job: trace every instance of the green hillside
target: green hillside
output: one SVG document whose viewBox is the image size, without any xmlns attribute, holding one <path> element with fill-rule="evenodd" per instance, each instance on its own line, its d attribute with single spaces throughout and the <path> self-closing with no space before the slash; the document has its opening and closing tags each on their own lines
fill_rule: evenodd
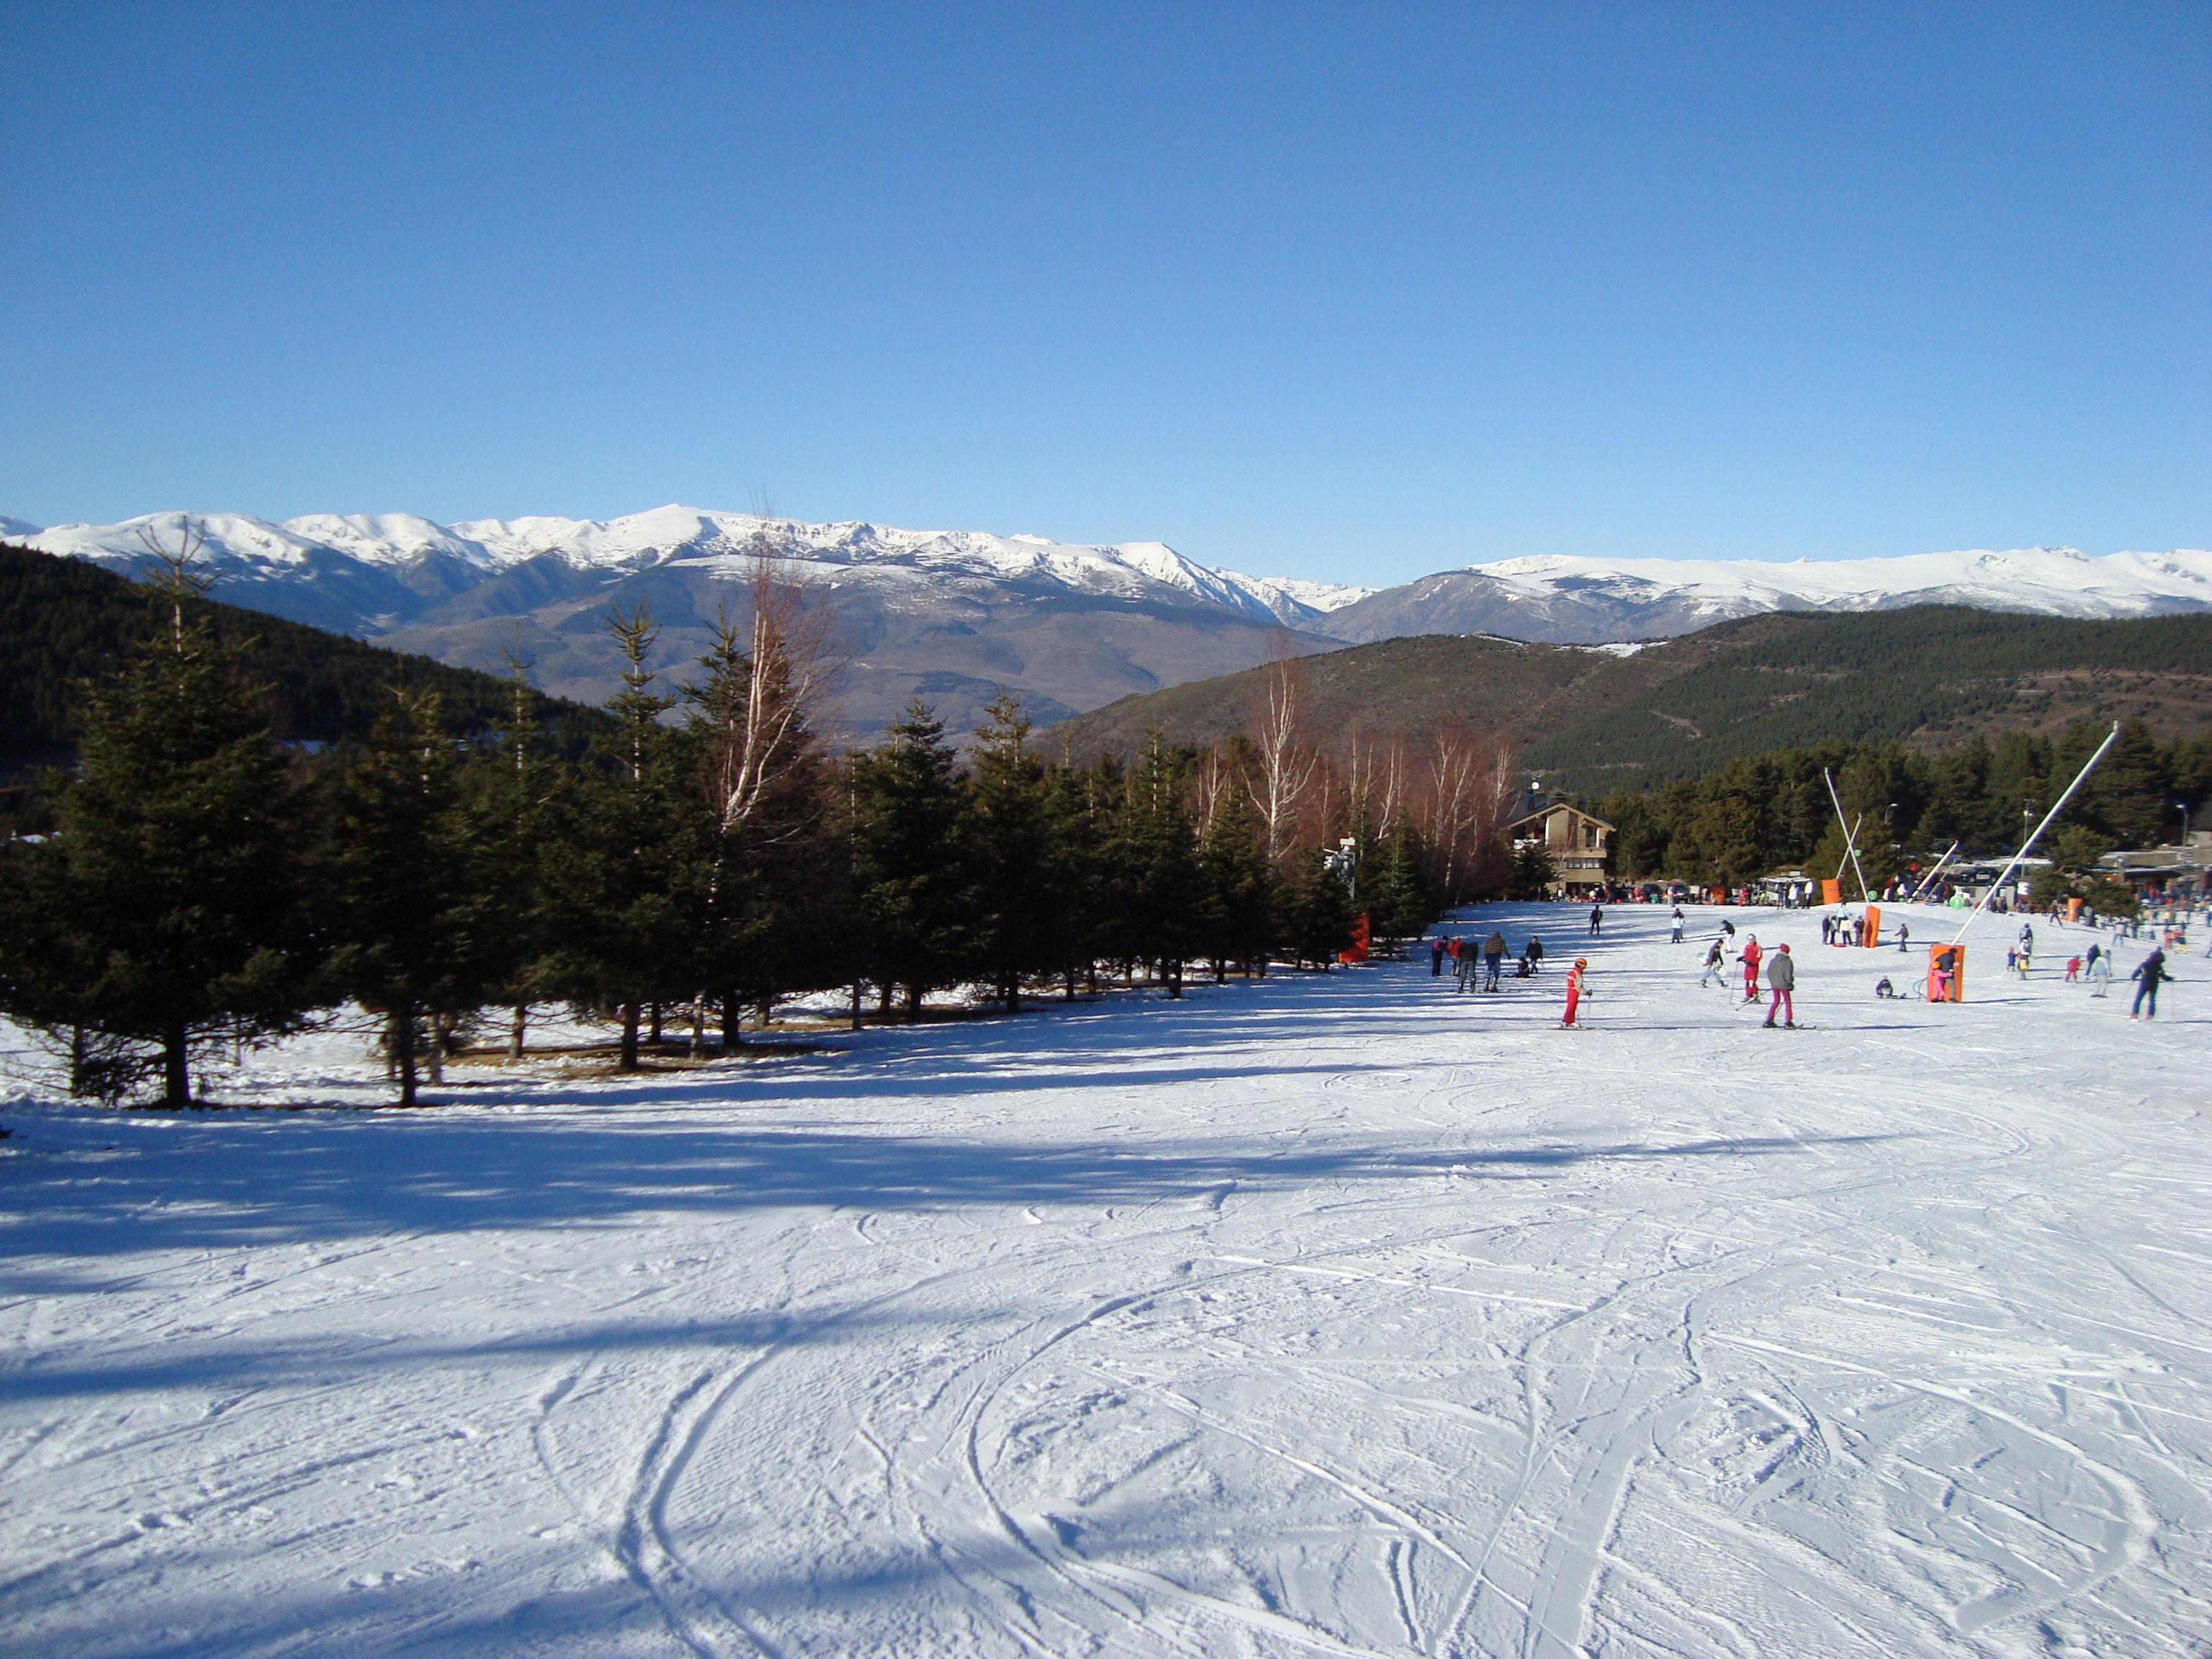
<svg viewBox="0 0 2212 1659">
<path fill-rule="evenodd" d="M 1863 613 L 1778 612 L 1744 618 L 1638 649 L 1535 645 L 1482 637 L 1420 636 L 1356 647 L 1304 659 L 1310 730 L 1318 737 L 1417 729 L 1447 714 L 1516 740 L 1528 763 L 1570 787 L 1589 789 L 1705 774 L 1743 756 L 1829 744 L 1888 741 L 1941 749 L 1978 732 L 2057 732 L 2073 721 L 2136 716 L 2168 739 L 2212 726 L 2212 614 L 2094 623 L 1933 606 Z M 1133 753 L 1146 729 L 1158 725 L 1176 742 L 1208 742 L 1243 724 L 1263 671 L 1249 671 L 1120 701 L 1055 728 L 1072 754 Z"/>
<path fill-rule="evenodd" d="M 0 544 L 0 771 L 20 773 L 30 766 L 66 761 L 70 751 L 70 719 L 81 686 L 106 672 L 128 646 L 155 624 L 155 612 L 143 589 L 94 565 Z M 242 647 L 241 672 L 267 688 L 272 727 L 283 739 L 339 742 L 365 735 L 395 685 L 436 689 L 453 726 L 463 731 L 488 726 L 509 706 L 510 690 L 499 678 L 387 650 L 261 612 L 203 601 L 194 607 L 210 618 L 221 637 Z M 574 745 L 608 719 L 596 709 L 534 694 L 538 718 L 558 742 Z"/>
</svg>

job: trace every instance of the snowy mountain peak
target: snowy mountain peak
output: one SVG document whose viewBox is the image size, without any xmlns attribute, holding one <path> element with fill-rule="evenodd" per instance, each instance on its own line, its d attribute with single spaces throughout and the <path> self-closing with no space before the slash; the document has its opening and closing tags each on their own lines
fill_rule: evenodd
<svg viewBox="0 0 2212 1659">
<path fill-rule="evenodd" d="M 1120 544 L 1064 544 L 1037 534 L 903 529 L 857 520 L 822 523 L 670 504 L 604 521 L 546 516 L 465 520 L 445 526 L 413 514 L 312 514 L 275 523 L 243 514 L 162 512 L 108 525 L 69 524 L 44 530 L 11 520 L 9 533 L 43 550 L 131 569 L 146 556 L 142 529 L 176 545 L 189 525 L 205 537 L 205 556 L 218 574 L 252 586 L 344 584 L 348 572 L 395 580 L 420 593 L 449 594 L 538 560 L 611 576 L 674 564 L 733 576 L 755 550 L 773 553 L 799 580 L 839 581 L 842 573 L 875 573 L 888 580 L 1022 585 L 1139 600 L 1186 602 L 1300 627 L 1367 590 L 1214 572 L 1155 540 Z M 404 597 L 362 609 L 348 631 L 378 633 L 409 609 Z"/>
</svg>

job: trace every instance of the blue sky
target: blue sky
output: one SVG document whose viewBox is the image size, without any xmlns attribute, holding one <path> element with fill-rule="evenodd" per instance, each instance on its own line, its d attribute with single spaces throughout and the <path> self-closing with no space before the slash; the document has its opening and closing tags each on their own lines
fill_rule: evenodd
<svg viewBox="0 0 2212 1659">
<path fill-rule="evenodd" d="M 2212 8 L 2191 4 L 957 5 L 77 3 L 0 4 L 9 86 L 0 165 L 11 252 L 0 269 L 0 511 L 46 524 L 167 508 L 607 516 L 669 501 L 1091 540 L 1164 539 L 1203 562 L 1375 584 L 1475 560 L 1541 552 L 1814 558 L 2067 542 L 2093 552 L 2211 543 Z"/>
</svg>

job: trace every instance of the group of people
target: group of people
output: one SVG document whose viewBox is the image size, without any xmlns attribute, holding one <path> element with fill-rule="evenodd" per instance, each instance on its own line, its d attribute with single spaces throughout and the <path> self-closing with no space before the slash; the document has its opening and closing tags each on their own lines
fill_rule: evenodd
<svg viewBox="0 0 2212 1659">
<path fill-rule="evenodd" d="M 1494 929 L 1478 946 L 1472 939 L 1437 935 L 1431 939 L 1431 976 L 1441 976 L 1449 960 L 1458 992 L 1466 992 L 1479 982 L 1482 992 L 1499 991 L 1510 949 L 1502 930 Z M 1514 978 L 1531 978 L 1540 973 L 1545 952 L 1540 939 L 1532 934 L 1525 942 L 1518 957 Z"/>
<path fill-rule="evenodd" d="M 1759 1000 L 1762 963 L 1771 999 L 1765 1024 L 1771 1027 L 1779 1023 L 1787 1029 L 1794 1029 L 1795 961 L 1786 943 L 1778 944 L 1771 951 L 1761 946 L 1755 934 L 1749 934 L 1735 954 L 1740 969 L 1743 1003 L 1754 1003 Z M 1723 918 L 1719 932 L 1709 945 L 1699 983 L 1700 988 L 1717 981 L 1726 989 L 1730 979 L 1728 957 L 1735 933 L 1733 923 Z"/>
<path fill-rule="evenodd" d="M 1729 961 L 1733 951 L 1744 1005 L 1761 1000 L 1763 974 L 1769 1000 L 1764 1025 L 1795 1029 L 1796 962 L 1786 942 L 1766 950 L 1752 933 L 1735 949 L 1736 927 L 1724 917 L 1706 951 L 1699 987 L 1717 983 L 1728 989 L 1735 977 Z M 1431 940 L 1431 975 L 1441 975 L 1449 960 L 1458 990 L 1498 991 L 1510 948 L 1502 930 L 1494 928 L 1479 945 L 1471 939 L 1438 935 Z M 2166 951 L 2176 941 L 2169 936 L 2129 976 L 2138 985 L 2129 1018 L 2155 1018 L 2158 988 L 2174 978 L 2166 967 Z M 2065 978 L 2069 983 L 2087 977 L 2094 996 L 2106 996 L 2113 970 L 2114 952 L 2094 942 L 2084 954 L 2068 960 Z M 1586 995 L 1587 958 L 1577 957 L 1567 976 L 1563 1027 L 1577 1027 L 1579 1006 Z M 1863 944 L 1865 918 L 1838 916 L 1823 918 L 1824 944 Z M 1949 1001 L 1958 968 L 1954 952 L 1939 951 L 1931 964 L 1931 998 Z M 2035 943 L 2033 926 L 2025 922 L 2008 954 L 2008 969 L 2026 978 L 2030 970 Z M 1531 977 L 1540 971 L 1544 952 L 1540 940 L 1532 934 L 1522 948 L 1514 977 Z M 1686 918 L 1678 904 L 1672 912 L 1672 941 L 1681 943 Z M 1601 932 L 1604 914 L 1601 903 L 1589 912 L 1589 928 L 1593 938 Z M 1875 988 L 1877 997 L 1893 998 L 1902 995 L 1886 975 Z M 1899 924 L 1899 950 L 1905 949 L 1906 929 Z"/>
</svg>

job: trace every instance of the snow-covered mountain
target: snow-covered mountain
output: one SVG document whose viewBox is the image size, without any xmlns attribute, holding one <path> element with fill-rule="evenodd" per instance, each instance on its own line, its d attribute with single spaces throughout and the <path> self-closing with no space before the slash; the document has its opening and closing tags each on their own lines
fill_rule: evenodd
<svg viewBox="0 0 2212 1659">
<path fill-rule="evenodd" d="M 39 549 L 132 572 L 149 558 L 149 538 L 173 549 L 197 535 L 224 600 L 476 667 L 497 669 L 510 650 L 529 656 L 545 690 L 599 702 L 613 690 L 615 667 L 601 624 L 610 605 L 647 602 L 663 627 L 658 660 L 674 674 L 704 649 L 718 609 L 738 608 L 757 553 L 773 553 L 781 575 L 832 597 L 839 643 L 854 659 L 844 677 L 844 716 L 855 736 L 877 730 L 914 696 L 929 701 L 956 730 L 969 726 L 1002 685 L 1018 691 L 1034 718 L 1045 722 L 1129 693 L 1232 671 L 1264 659 L 1287 628 L 1298 649 L 1328 648 L 1314 623 L 1371 590 L 1210 570 L 1159 543 L 1079 545 L 1035 536 L 908 530 L 856 521 L 823 524 L 672 506 L 603 521 L 545 517 L 441 524 L 411 514 L 312 514 L 276 523 L 240 514 L 161 513 L 112 525 L 9 526 L 2 532 Z"/>
<path fill-rule="evenodd" d="M 1998 551 L 1974 550 L 1833 562 L 1771 562 L 1531 556 L 1499 561 L 1432 574 L 1338 607 L 1312 625 L 1333 637 L 1359 642 L 1423 633 L 1492 634 L 1552 643 L 1601 642 L 1676 635 L 1740 616 L 1776 610 L 1857 611 L 1942 603 L 2086 618 L 2133 617 L 2212 609 L 2212 551 L 2121 552 L 2094 558 L 2069 547 Z"/>
<path fill-rule="evenodd" d="M 413 514 L 311 514 L 276 523 L 241 514 L 158 513 L 111 525 L 70 524 L 43 530 L 10 520 L 0 530 L 40 549 L 128 570 L 148 557 L 147 536 L 179 545 L 188 525 L 204 539 L 204 555 L 236 601 L 364 635 L 391 632 L 447 598 L 536 563 L 580 574 L 617 576 L 680 562 L 701 572 L 739 578 L 755 550 L 772 550 L 791 579 L 836 586 L 862 581 L 918 601 L 931 589 L 981 582 L 1118 599 L 1206 605 L 1260 621 L 1302 627 L 1373 590 L 1212 570 L 1156 542 L 1103 545 L 1064 544 L 1032 535 L 905 530 L 858 521 L 823 524 L 672 506 L 604 521 L 550 517 L 473 520 L 442 526 Z"/>
<path fill-rule="evenodd" d="M 1003 685 L 1016 690 L 1041 722 L 1160 686 L 1230 672 L 1264 659 L 1286 627 L 1304 650 L 1418 634 L 1491 634 L 1550 643 L 1597 643 L 1672 636 L 1740 616 L 1780 609 L 1872 610 L 1937 602 L 2081 617 L 2116 617 L 2212 609 L 2212 553 L 2198 550 L 2087 556 L 2070 548 L 1957 552 L 1822 562 L 1534 556 L 1476 564 L 1382 591 L 1207 568 L 1157 541 L 1100 546 L 967 531 L 912 531 L 860 521 L 822 523 L 672 506 L 605 520 L 538 517 L 439 524 L 413 514 L 311 514 L 276 523 L 241 514 L 160 513 L 111 525 L 33 526 L 0 519 L 0 535 L 125 571 L 146 561 L 146 537 L 178 546 L 188 526 L 203 538 L 225 600 L 473 666 L 495 669 L 517 645 L 533 658 L 545 689 L 598 702 L 612 689 L 614 665 L 599 624 L 610 604 L 647 600 L 664 625 L 662 661 L 674 665 L 703 649 L 712 617 L 738 594 L 757 551 L 773 552 L 784 574 L 833 598 L 848 670 L 847 711 L 856 732 L 877 729 L 912 696 L 930 701 L 958 729 Z"/>
</svg>

